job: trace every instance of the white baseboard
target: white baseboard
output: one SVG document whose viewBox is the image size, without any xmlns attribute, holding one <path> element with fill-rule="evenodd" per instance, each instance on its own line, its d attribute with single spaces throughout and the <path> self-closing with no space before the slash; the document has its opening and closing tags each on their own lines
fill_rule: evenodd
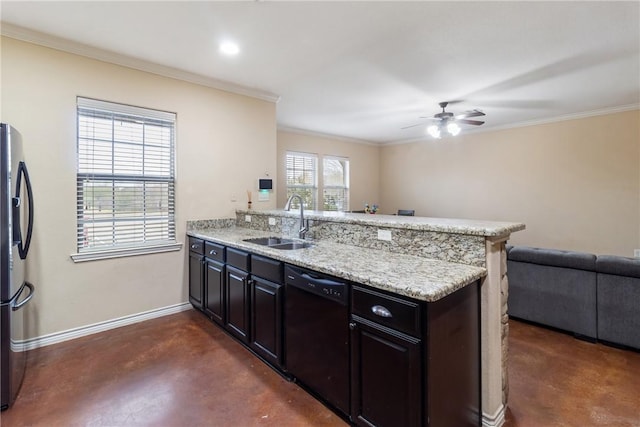
<svg viewBox="0 0 640 427">
<path fill-rule="evenodd" d="M 482 418 L 482 427 L 500 427 L 504 424 L 505 418 L 506 406 L 503 404 L 501 404 L 494 414 L 488 414 L 483 411 Z"/>
<path fill-rule="evenodd" d="M 185 302 L 140 313 L 130 315 L 93 324 L 41 336 L 14 343 L 12 341 L 12 349 L 15 344 L 16 349 L 19 347 L 24 351 L 30 350 L 101 332 L 136 323 L 188 310 L 192 308 L 191 303 Z"/>
</svg>

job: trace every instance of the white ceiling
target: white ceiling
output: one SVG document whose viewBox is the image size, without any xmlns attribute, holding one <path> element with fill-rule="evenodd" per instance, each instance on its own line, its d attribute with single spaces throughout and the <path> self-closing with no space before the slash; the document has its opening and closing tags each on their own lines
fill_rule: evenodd
<svg viewBox="0 0 640 427">
<path fill-rule="evenodd" d="M 486 130 L 637 107 L 640 103 L 640 1 L 616 2 L 503 2 L 416 2 L 292 2 L 124 1 L 18 2 L 5 0 L 0 3 L 3 35 L 25 34 L 23 28 L 54 36 L 51 40 L 71 40 L 96 48 L 94 56 L 106 52 L 118 62 L 149 69 L 159 65 L 158 72 L 200 78 L 214 86 L 252 94 L 267 99 L 279 97 L 277 115 L 279 127 L 381 143 L 425 139 L 424 130 L 428 121 L 419 117 L 439 112 L 438 101 L 464 100 L 446 109 L 456 113 L 477 107 L 486 113 L 486 124 L 472 130 Z M 242 52 L 232 59 L 218 54 L 218 43 L 227 37 L 239 43 Z M 463 125 L 463 132 L 471 132 L 473 126 Z M 426 125 L 400 129 L 423 121 Z M 48 36 L 37 38 L 47 44 Z"/>
</svg>

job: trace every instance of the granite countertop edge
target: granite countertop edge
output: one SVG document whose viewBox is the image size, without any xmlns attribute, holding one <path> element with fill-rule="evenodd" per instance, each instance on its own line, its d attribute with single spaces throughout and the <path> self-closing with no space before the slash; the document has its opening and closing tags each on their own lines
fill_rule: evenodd
<svg viewBox="0 0 640 427">
<path fill-rule="evenodd" d="M 275 233 L 238 227 L 210 228 L 188 230 L 186 235 L 246 251 L 344 279 L 419 300 L 430 302 L 436 301 L 487 275 L 486 269 L 469 265 L 436 260 L 410 255 L 398 254 L 376 249 L 369 249 L 326 241 L 311 241 L 312 247 L 293 250 L 281 250 L 247 242 L 243 239 L 273 236 L 283 237 Z"/>
<path fill-rule="evenodd" d="M 369 214 L 326 211 L 308 211 L 304 210 L 305 219 L 333 222 L 368 225 L 373 226 L 449 233 L 493 237 L 502 237 L 526 228 L 524 223 L 514 222 L 481 220 L 408 216 L 377 214 L 373 215 Z M 288 211 L 278 210 L 242 210 L 238 209 L 235 213 L 249 215 L 262 215 L 278 217 L 299 217 L 299 211 L 295 210 Z"/>
</svg>

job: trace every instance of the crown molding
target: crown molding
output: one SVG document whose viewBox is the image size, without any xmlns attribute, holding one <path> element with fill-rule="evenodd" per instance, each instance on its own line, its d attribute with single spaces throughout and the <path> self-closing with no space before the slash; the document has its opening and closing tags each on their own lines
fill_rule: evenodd
<svg viewBox="0 0 640 427">
<path fill-rule="evenodd" d="M 171 67 L 166 66 L 109 51 L 59 37 L 29 29 L 8 23 L 2 22 L 0 26 L 0 34 L 7 37 L 74 54 L 154 74 L 229 92 L 275 103 L 279 102 L 280 96 L 269 92 L 232 83 Z"/>
<path fill-rule="evenodd" d="M 277 129 L 278 132 L 283 132 L 323 138 L 341 141 L 351 143 L 355 143 L 365 145 L 375 146 L 379 146 L 383 144 L 375 142 L 359 139 L 324 133 L 314 131 L 288 127 L 278 126 Z"/>
</svg>

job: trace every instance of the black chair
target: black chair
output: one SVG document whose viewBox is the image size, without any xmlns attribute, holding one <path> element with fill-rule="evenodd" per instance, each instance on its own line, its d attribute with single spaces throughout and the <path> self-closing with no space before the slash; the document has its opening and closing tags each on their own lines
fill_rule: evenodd
<svg viewBox="0 0 640 427">
<path fill-rule="evenodd" d="M 397 215 L 402 216 L 414 216 L 415 214 L 415 210 L 409 210 L 399 209 L 397 213 Z"/>
</svg>

